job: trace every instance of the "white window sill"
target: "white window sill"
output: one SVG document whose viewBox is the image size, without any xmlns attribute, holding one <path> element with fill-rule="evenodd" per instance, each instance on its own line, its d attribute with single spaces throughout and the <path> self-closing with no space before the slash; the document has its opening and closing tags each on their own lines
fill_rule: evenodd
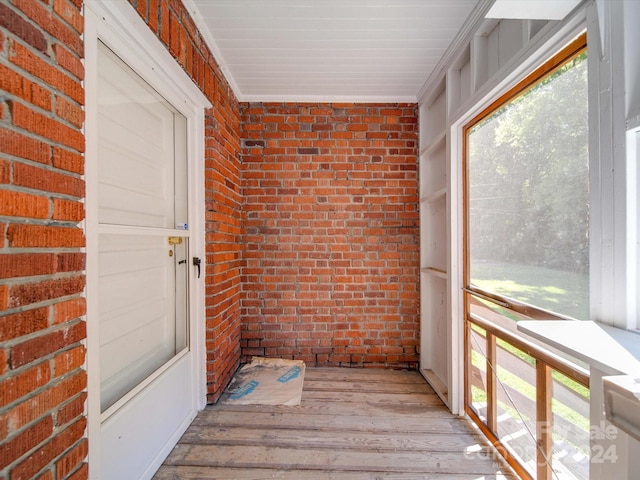
<svg viewBox="0 0 640 480">
<path fill-rule="evenodd" d="M 638 389 L 636 379 L 640 378 L 640 337 L 637 333 L 615 328 L 592 321 L 523 321 L 516 324 L 519 331 L 576 359 L 586 363 L 590 366 L 590 391 L 591 459 L 589 476 L 590 480 L 630 480 L 637 479 L 637 473 L 640 469 L 640 426 L 639 417 L 640 403 L 637 393 Z M 608 426 L 615 426 L 622 429 L 608 436 L 601 433 L 610 431 Z M 610 453 L 611 461 L 605 461 L 597 452 L 606 452 Z"/>
<path fill-rule="evenodd" d="M 637 333 L 616 328 L 593 321 L 572 321 L 555 320 L 551 321 L 522 321 L 517 323 L 517 329 L 533 338 L 569 355 L 608 375 L 626 374 L 640 376 L 640 337 Z"/>
</svg>

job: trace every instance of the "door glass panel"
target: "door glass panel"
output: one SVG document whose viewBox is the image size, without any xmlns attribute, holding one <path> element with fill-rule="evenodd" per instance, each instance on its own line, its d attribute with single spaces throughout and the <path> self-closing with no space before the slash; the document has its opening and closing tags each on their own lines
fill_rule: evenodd
<svg viewBox="0 0 640 480">
<path fill-rule="evenodd" d="M 174 356 L 178 352 L 186 347 L 186 316 L 183 308 L 176 319 L 176 295 L 175 258 L 184 257 L 179 251 L 169 256 L 170 249 L 166 237 L 155 235 L 131 235 L 101 234 L 99 240 L 100 339 L 101 402 L 103 411 Z"/>
<path fill-rule="evenodd" d="M 99 181 L 98 191 L 99 201 L 99 223 L 107 224 L 186 229 L 187 219 L 186 184 L 186 170 L 183 163 L 173 161 L 176 153 L 184 152 L 185 144 L 186 119 L 181 115 L 162 97 L 106 47 L 101 44 L 99 62 L 99 107 L 98 128 L 100 140 L 98 155 Z"/>
<path fill-rule="evenodd" d="M 103 412 L 119 400 L 187 347 L 188 251 L 186 141 L 186 119 L 106 47 L 100 44 L 98 63 L 98 141 L 99 295 L 101 408 Z"/>
</svg>

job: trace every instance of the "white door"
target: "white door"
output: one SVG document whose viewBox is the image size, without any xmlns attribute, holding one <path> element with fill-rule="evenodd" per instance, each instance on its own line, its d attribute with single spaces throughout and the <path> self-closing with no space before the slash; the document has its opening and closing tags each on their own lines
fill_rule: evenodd
<svg viewBox="0 0 640 480">
<path fill-rule="evenodd" d="M 189 248 L 186 131 L 186 118 L 103 44 L 98 43 L 97 124 L 98 287 L 101 436 L 100 478 L 104 480 L 149 478 L 166 450 L 193 411 L 193 377 L 190 373 L 189 316 Z"/>
</svg>

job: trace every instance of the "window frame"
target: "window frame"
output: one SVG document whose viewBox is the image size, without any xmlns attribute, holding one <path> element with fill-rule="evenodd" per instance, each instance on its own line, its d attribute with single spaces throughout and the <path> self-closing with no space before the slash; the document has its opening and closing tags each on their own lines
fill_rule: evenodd
<svg viewBox="0 0 640 480">
<path fill-rule="evenodd" d="M 462 251 L 462 292 L 461 296 L 463 317 L 464 369 L 464 411 L 505 458 L 514 470 L 523 478 L 532 479 L 533 477 L 502 442 L 497 429 L 497 405 L 498 401 L 496 371 L 497 367 L 496 342 L 500 340 L 523 351 L 535 359 L 536 391 L 536 429 L 535 436 L 538 448 L 536 460 L 537 464 L 535 474 L 537 478 L 551 478 L 551 463 L 545 460 L 552 458 L 553 442 L 547 428 L 549 423 L 553 424 L 551 374 L 553 370 L 560 372 L 583 387 L 590 388 L 589 373 L 582 368 L 529 340 L 516 331 L 471 312 L 471 304 L 479 299 L 490 302 L 536 320 L 562 320 L 577 321 L 545 309 L 496 294 L 471 285 L 470 265 L 469 178 L 468 137 L 471 129 L 526 90 L 547 78 L 564 65 L 587 50 L 587 34 L 583 27 L 581 33 L 531 72 L 501 94 L 485 108 L 461 126 L 461 172 L 462 240 L 460 244 Z M 471 330 L 474 325 L 486 331 L 486 362 L 487 417 L 484 421 L 472 405 L 472 351 Z M 590 262 L 593 257 L 590 252 Z"/>
<path fill-rule="evenodd" d="M 546 79 L 567 63 L 587 51 L 587 33 L 584 31 L 531 73 L 527 75 L 486 107 L 465 124 L 462 129 L 462 158 L 463 221 L 463 252 L 464 312 L 465 319 L 469 317 L 467 295 L 487 300 L 526 316 L 536 319 L 545 320 L 571 320 L 567 316 L 491 292 L 486 291 L 476 286 L 471 286 L 469 253 L 470 249 L 470 227 L 468 198 L 469 176 L 468 141 L 469 132 L 478 124 L 500 109 L 523 92 Z"/>
</svg>

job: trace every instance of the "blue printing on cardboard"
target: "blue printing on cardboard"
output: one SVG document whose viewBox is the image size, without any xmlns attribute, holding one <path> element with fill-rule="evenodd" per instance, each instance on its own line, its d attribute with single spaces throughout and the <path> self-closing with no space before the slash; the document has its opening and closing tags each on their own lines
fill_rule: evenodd
<svg viewBox="0 0 640 480">
<path fill-rule="evenodd" d="M 254 391 L 259 384 L 259 382 L 255 380 L 251 380 L 250 382 L 242 386 L 237 389 L 230 395 L 230 399 L 235 400 L 242 398 Z"/>
<path fill-rule="evenodd" d="M 301 370 L 302 369 L 298 366 L 294 366 L 280 377 L 276 380 L 281 383 L 286 383 L 296 378 L 300 374 Z"/>
</svg>

